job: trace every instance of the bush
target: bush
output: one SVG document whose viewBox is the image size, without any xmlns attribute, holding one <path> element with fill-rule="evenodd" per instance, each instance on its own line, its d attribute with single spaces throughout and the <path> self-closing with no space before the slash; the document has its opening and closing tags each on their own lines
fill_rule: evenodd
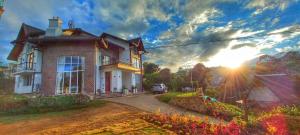
<svg viewBox="0 0 300 135">
<path fill-rule="evenodd" d="M 170 92 L 166 93 L 157 97 L 158 99 L 159 100 L 166 103 L 169 103 L 171 99 L 178 97 L 191 97 L 196 95 L 196 92 Z"/>
<path fill-rule="evenodd" d="M 210 97 L 215 97 L 216 98 L 218 96 L 219 92 L 218 90 L 213 88 L 210 88 L 206 90 L 205 95 L 209 96 Z"/>
<path fill-rule="evenodd" d="M 81 108 L 86 107 L 88 106 L 90 102 L 89 97 L 88 97 L 84 95 L 69 95 L 65 96 L 55 96 L 43 97 L 43 96 L 31 98 L 16 98 L 19 96 L 15 96 L 12 101 L 10 97 L 7 97 L 8 100 L 1 102 L 1 108 L 0 112 L 4 113 L 5 114 L 16 114 L 37 113 L 46 112 L 57 111 L 61 111 L 71 109 Z"/>
<path fill-rule="evenodd" d="M 59 107 L 63 108 L 66 107 L 66 108 L 73 105 L 82 105 L 87 103 L 88 101 L 89 103 L 89 98 L 87 96 L 81 95 L 70 95 L 66 96 L 59 96 L 41 97 L 31 98 L 28 103 L 29 107 Z"/>
<path fill-rule="evenodd" d="M 0 112 L 3 111 L 7 111 L 11 109 L 20 108 L 27 105 L 28 103 L 28 98 L 24 96 L 20 95 L 1 95 L 0 98 Z"/>
<path fill-rule="evenodd" d="M 201 98 L 196 96 L 185 97 L 181 97 L 177 96 L 170 101 L 169 102 L 174 105 L 190 110 L 198 112 L 212 116 L 220 118 L 227 120 L 230 120 L 237 116 L 242 116 L 243 112 L 239 107 L 232 105 L 220 102 L 213 102 L 205 101 Z"/>
</svg>

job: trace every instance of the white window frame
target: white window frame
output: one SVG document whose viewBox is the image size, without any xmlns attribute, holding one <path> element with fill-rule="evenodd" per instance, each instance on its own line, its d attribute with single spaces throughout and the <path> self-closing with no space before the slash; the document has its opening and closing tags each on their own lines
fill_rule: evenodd
<svg viewBox="0 0 300 135">
<path fill-rule="evenodd" d="M 74 94 L 80 94 L 78 93 L 79 89 L 79 73 L 81 72 L 81 92 L 83 91 L 84 85 L 84 80 L 85 62 L 85 58 L 81 56 L 59 56 L 57 60 L 57 64 L 56 81 L 56 87 L 55 91 L 56 95 Z M 64 74 L 67 73 L 68 73 L 70 78 L 69 79 L 69 85 L 68 92 L 66 93 L 64 93 L 64 86 L 60 86 L 58 87 L 60 79 L 62 79 L 62 85 L 64 85 Z M 71 92 L 72 84 L 72 75 L 74 72 L 77 73 L 77 83 L 76 92 L 74 93 Z M 61 65 L 62 66 L 65 68 L 66 64 L 69 64 L 71 69 L 72 65 L 77 64 L 78 66 L 81 65 L 81 69 L 73 70 L 74 69 L 67 70 L 63 69 L 63 71 L 59 71 Z M 71 61 L 72 62 L 66 62 L 66 57 L 70 57 Z M 78 61 L 77 63 L 73 62 L 73 58 L 76 57 L 77 57 Z M 62 74 L 62 78 L 57 77 L 59 76 L 57 75 Z M 79 62 L 81 59 L 81 63 Z M 63 61 L 59 61 L 62 60 L 63 58 Z"/>
</svg>

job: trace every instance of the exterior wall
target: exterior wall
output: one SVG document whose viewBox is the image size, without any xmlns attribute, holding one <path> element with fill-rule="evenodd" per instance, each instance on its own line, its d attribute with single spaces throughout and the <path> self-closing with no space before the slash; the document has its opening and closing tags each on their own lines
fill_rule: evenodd
<svg viewBox="0 0 300 135">
<path fill-rule="evenodd" d="M 135 85 L 137 88 L 137 89 L 141 91 L 142 89 L 141 80 L 141 76 L 142 78 L 141 74 L 134 74 L 135 76 Z"/>
<path fill-rule="evenodd" d="M 57 61 L 60 56 L 83 56 L 85 59 L 84 67 L 83 87 L 82 94 L 94 95 L 95 86 L 96 62 L 95 64 L 96 54 L 96 48 L 94 44 L 92 43 L 82 43 L 78 42 L 80 43 L 67 43 L 62 44 L 56 43 L 58 44 L 43 45 L 41 46 L 45 46 L 42 49 L 43 57 L 42 74 L 42 78 L 41 93 L 45 95 L 55 95 L 56 89 L 56 83 L 57 65 Z"/>
<path fill-rule="evenodd" d="M 42 78 L 41 73 L 36 73 L 34 76 L 34 85 L 33 83 L 34 86 L 33 91 L 37 92 L 41 90 L 41 88 Z"/>
<path fill-rule="evenodd" d="M 16 81 L 15 86 L 15 93 L 21 94 L 26 93 L 32 93 L 32 85 L 26 86 L 24 86 L 24 82 L 25 82 L 22 76 L 20 75 L 16 75 L 15 78 Z"/>
<path fill-rule="evenodd" d="M 111 72 L 111 83 L 110 88 L 111 92 L 122 92 L 122 86 L 123 88 L 122 79 L 122 71 L 118 69 L 114 68 L 107 68 L 100 71 L 100 73 L 101 77 L 100 75 L 100 87 L 101 93 L 105 93 L 105 72 Z"/>
<path fill-rule="evenodd" d="M 126 49 L 122 51 L 121 50 L 119 56 L 119 60 L 123 62 L 130 63 L 130 53 L 129 44 L 125 42 L 120 41 L 112 38 L 108 38 L 108 42 L 109 41 Z"/>
<path fill-rule="evenodd" d="M 122 74 L 123 74 L 122 77 L 122 81 L 123 83 L 122 88 L 124 85 L 125 88 L 130 89 L 132 88 L 131 79 L 132 79 L 131 74 L 132 73 L 123 71 Z"/>
<path fill-rule="evenodd" d="M 135 87 L 136 87 L 136 77 L 134 73 L 131 73 L 131 85 Z"/>
<path fill-rule="evenodd" d="M 17 71 L 15 71 L 19 74 L 15 75 L 15 93 L 20 93 L 18 94 L 25 93 L 31 93 L 36 91 L 40 89 L 41 81 L 41 73 L 42 58 L 42 54 L 41 52 L 37 50 L 33 50 L 34 54 L 33 63 L 34 63 L 33 67 L 33 71 L 27 71 L 29 70 L 25 69 L 25 65 L 23 65 L 21 63 L 28 62 L 27 59 L 27 54 L 31 52 L 33 44 L 29 43 L 25 43 L 24 47 L 18 59 L 18 64 L 21 64 L 21 65 L 17 65 Z M 24 86 L 24 81 L 23 77 L 25 74 L 34 76 L 32 79 L 32 84 L 29 86 Z"/>
<path fill-rule="evenodd" d="M 96 48 L 96 70 L 95 68 L 96 72 L 96 80 L 95 81 L 97 93 L 99 89 L 100 91 L 101 89 L 101 84 L 102 86 L 101 81 L 101 70 L 100 72 L 99 67 L 101 64 L 101 53 L 99 48 Z"/>
<path fill-rule="evenodd" d="M 111 88 L 112 92 L 122 92 L 122 71 L 117 69 L 112 71 L 112 75 Z"/>
</svg>

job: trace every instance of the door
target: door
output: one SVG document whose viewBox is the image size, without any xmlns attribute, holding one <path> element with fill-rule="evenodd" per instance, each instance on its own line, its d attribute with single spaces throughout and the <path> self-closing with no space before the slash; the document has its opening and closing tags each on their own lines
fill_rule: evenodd
<svg viewBox="0 0 300 135">
<path fill-rule="evenodd" d="M 108 93 L 106 94 L 110 93 L 111 89 L 110 91 L 111 83 L 111 72 L 105 72 L 105 93 Z"/>
</svg>

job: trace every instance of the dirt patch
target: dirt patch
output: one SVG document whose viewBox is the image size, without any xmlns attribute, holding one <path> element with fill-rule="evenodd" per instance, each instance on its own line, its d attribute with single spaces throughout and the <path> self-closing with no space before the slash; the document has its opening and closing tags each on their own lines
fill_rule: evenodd
<svg viewBox="0 0 300 135">
<path fill-rule="evenodd" d="M 88 108 L 77 110 L 71 114 L 66 116 L 60 116 L 47 118 L 43 118 L 36 120 L 30 120 L 22 121 L 11 124 L 0 124 L 0 134 L 4 134 L 8 135 L 13 134 L 23 134 L 21 135 L 28 134 L 71 134 L 83 132 L 101 128 L 106 127 L 113 124 L 120 123 L 125 121 L 136 120 L 138 116 L 142 111 L 135 108 L 123 105 L 112 103 L 108 103 L 104 107 L 96 108 Z"/>
</svg>

